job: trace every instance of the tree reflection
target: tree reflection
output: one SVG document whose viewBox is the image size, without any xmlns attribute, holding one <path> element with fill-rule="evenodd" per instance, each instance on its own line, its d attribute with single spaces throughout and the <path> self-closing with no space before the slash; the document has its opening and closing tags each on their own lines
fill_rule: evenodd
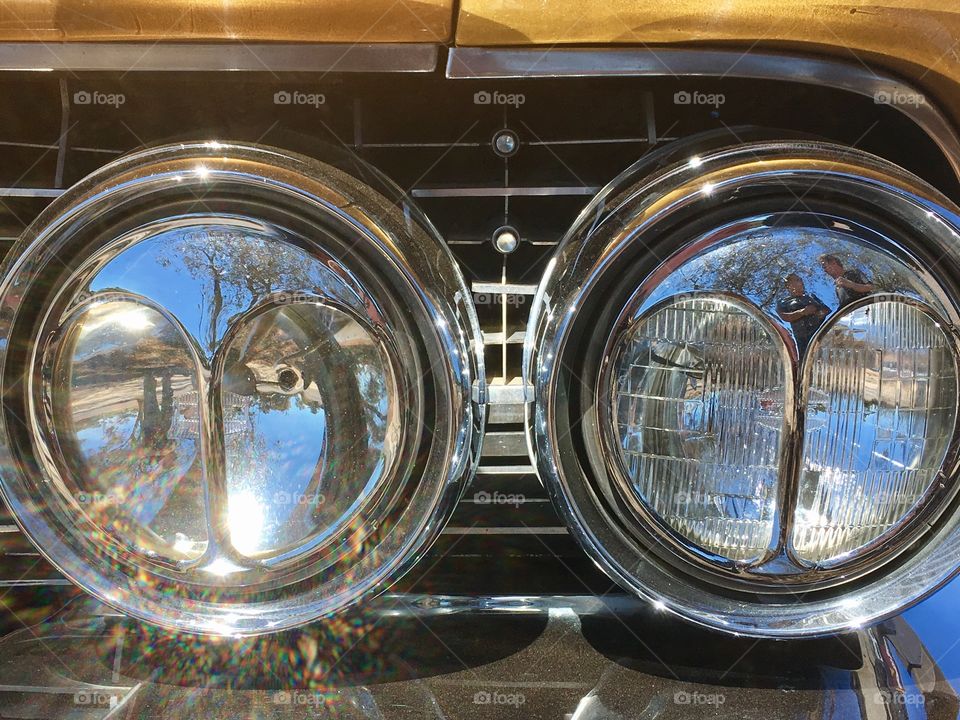
<svg viewBox="0 0 960 720">
<path fill-rule="evenodd" d="M 696 261 L 683 273 L 696 291 L 721 289 L 751 299 L 762 307 L 770 309 L 783 294 L 783 277 L 796 274 L 814 293 L 828 302 L 835 297 L 835 281 L 821 269 L 820 257 L 827 255 L 837 258 L 846 270 L 860 272 L 871 279 L 872 292 L 915 295 L 917 280 L 901 262 L 832 231 L 806 228 L 766 228 L 749 234 L 749 241 L 738 236 L 735 242 L 707 253 Z"/>
<path fill-rule="evenodd" d="M 225 319 L 251 309 L 261 299 L 282 290 L 293 293 L 323 285 L 323 279 L 311 270 L 311 265 L 305 253 L 275 239 L 225 227 L 215 227 L 177 232 L 158 257 L 159 265 L 179 271 L 183 270 L 200 285 L 202 315 L 201 332 L 205 349 L 212 354 L 216 350 L 224 331 Z"/>
</svg>

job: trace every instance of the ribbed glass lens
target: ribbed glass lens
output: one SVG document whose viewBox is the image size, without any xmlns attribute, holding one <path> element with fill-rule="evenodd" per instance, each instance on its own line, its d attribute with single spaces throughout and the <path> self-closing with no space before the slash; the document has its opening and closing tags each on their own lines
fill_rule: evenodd
<svg viewBox="0 0 960 720">
<path fill-rule="evenodd" d="M 853 310 L 841 318 L 812 348 L 802 472 L 793 541 L 797 557 L 812 563 L 828 562 L 852 552 L 896 528 L 934 484 L 955 431 L 958 396 L 957 366 L 953 347 L 942 325 L 917 306 L 899 301 L 883 301 Z"/>
<path fill-rule="evenodd" d="M 723 299 L 686 297 L 667 303 L 636 323 L 623 337 L 614 356 L 613 426 L 632 492 L 673 529 L 701 548 L 735 561 L 750 561 L 762 557 L 772 540 L 786 396 L 782 343 L 767 326 L 736 304 Z"/>
</svg>

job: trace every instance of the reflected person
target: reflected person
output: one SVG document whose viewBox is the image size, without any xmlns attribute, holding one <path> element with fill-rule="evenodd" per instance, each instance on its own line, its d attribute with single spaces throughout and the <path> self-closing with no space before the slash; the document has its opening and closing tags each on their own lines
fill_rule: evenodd
<svg viewBox="0 0 960 720">
<path fill-rule="evenodd" d="M 820 257 L 820 264 L 824 271 L 834 280 L 840 309 L 855 301 L 866 297 L 875 292 L 876 287 L 860 270 L 854 269 L 846 270 L 843 264 L 836 255 L 826 254 Z"/>
<path fill-rule="evenodd" d="M 140 410 L 141 414 L 142 442 L 144 447 L 156 451 L 163 450 L 170 442 L 169 434 L 172 426 L 174 397 L 171 374 L 166 372 L 161 375 L 161 397 L 158 403 L 156 391 L 157 387 L 156 379 L 152 371 L 146 371 L 143 378 L 143 398 Z"/>
<path fill-rule="evenodd" d="M 791 273 L 784 278 L 784 283 L 789 295 L 778 302 L 777 307 L 777 312 L 780 318 L 791 325 L 800 356 L 804 354 L 813 336 L 830 312 L 829 308 L 814 294 L 807 292 L 801 276 Z"/>
</svg>

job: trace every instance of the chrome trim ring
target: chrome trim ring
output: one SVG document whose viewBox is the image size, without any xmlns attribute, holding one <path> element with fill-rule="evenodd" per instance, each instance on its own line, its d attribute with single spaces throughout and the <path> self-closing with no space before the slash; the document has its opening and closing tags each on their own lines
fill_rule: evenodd
<svg viewBox="0 0 960 720">
<path fill-rule="evenodd" d="M 146 149 L 106 166 L 64 193 L 24 234 L 2 271 L 0 382 L 5 402 L 0 423 L 0 486 L 5 500 L 28 537 L 64 575 L 104 602 L 132 616 L 174 630 L 205 634 L 254 635 L 288 629 L 343 609 L 381 591 L 419 560 L 443 528 L 478 461 L 484 418 L 482 343 L 469 292 L 451 254 L 427 220 L 375 171 L 379 191 L 328 164 L 275 149 L 244 144 L 196 143 Z"/>
<path fill-rule="evenodd" d="M 778 517 L 775 547 L 757 563 L 732 563 L 695 547 L 653 520 L 643 505 L 626 496 L 622 465 L 611 455 L 610 412 L 604 407 L 617 328 L 646 316 L 661 303 L 699 293 L 721 297 L 733 295 L 773 323 L 788 349 L 799 402 L 787 403 L 784 412 L 790 437 L 804 436 L 804 351 L 856 309 L 889 299 L 917 307 L 940 322 L 956 364 L 960 290 L 960 216 L 952 204 L 920 180 L 886 161 L 849 148 L 811 142 L 767 142 L 703 152 L 647 176 L 656 163 L 643 161 L 607 186 L 581 214 L 552 257 L 533 303 L 525 345 L 524 377 L 535 389 L 526 409 L 528 442 L 532 458 L 568 526 L 594 560 L 619 584 L 663 608 L 700 624 L 733 633 L 758 636 L 791 637 L 832 633 L 894 614 L 936 590 L 959 571 L 960 515 L 957 511 L 958 434 L 949 439 L 940 473 L 897 530 L 842 561 L 803 566 L 786 554 L 789 523 Z M 897 295 L 892 298 L 876 289 L 866 300 L 844 295 L 831 300 L 831 317 L 813 338 L 800 342 L 792 324 L 777 316 L 778 297 L 770 283 L 746 288 L 728 283 L 732 273 L 767 278 L 794 270 L 809 282 L 833 282 L 816 263 L 824 243 L 845 257 L 862 258 L 893 274 Z M 780 509 L 789 514 L 797 484 L 780 482 Z M 708 264 L 727 251 L 734 260 L 726 275 Z M 796 248 L 784 240 L 799 229 L 806 234 Z M 782 475 L 797 477 L 797 467 L 780 467 Z M 800 458 L 796 447 L 786 455 Z"/>
</svg>

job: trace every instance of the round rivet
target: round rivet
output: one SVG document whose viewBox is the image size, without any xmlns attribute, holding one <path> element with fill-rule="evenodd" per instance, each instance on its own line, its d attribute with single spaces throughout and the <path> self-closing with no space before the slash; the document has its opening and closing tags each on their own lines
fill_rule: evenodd
<svg viewBox="0 0 960 720">
<path fill-rule="evenodd" d="M 519 148 L 519 140 L 517 136 L 513 131 L 507 130 L 501 130 L 494 136 L 493 143 L 494 151 L 502 157 L 508 157 L 514 155 Z"/>
<path fill-rule="evenodd" d="M 508 226 L 504 226 L 495 231 L 493 235 L 493 242 L 497 250 L 503 254 L 508 254 L 512 253 L 519 247 L 520 239 L 519 233 L 513 228 Z"/>
</svg>

